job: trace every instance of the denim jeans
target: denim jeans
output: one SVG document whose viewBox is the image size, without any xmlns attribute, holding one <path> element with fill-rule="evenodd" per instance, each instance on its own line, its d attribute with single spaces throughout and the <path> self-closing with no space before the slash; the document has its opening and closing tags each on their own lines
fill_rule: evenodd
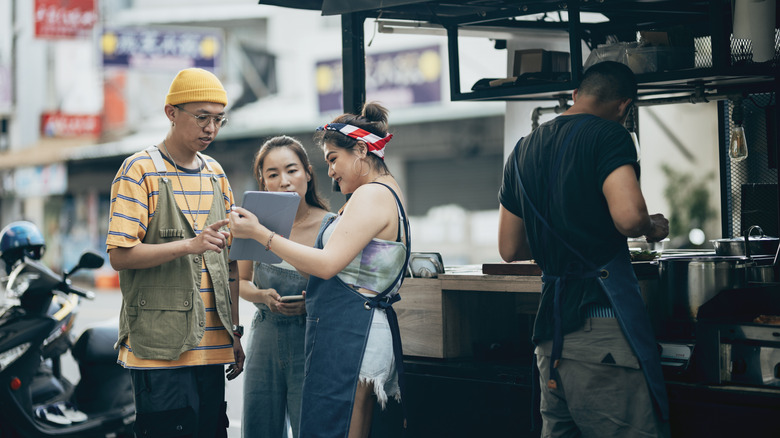
<svg viewBox="0 0 780 438">
<path fill-rule="evenodd" d="M 304 369 L 305 315 L 294 316 L 290 317 L 271 312 L 264 304 L 257 304 L 258 310 L 255 315 L 244 346 L 246 354 L 244 377 L 244 403 L 242 419 L 242 434 L 243 438 L 258 437 L 280 438 L 287 437 L 286 416 L 288 414 L 294 438 L 298 436 L 301 405 L 301 393 Z M 306 287 L 306 280 L 296 272 L 274 266 L 256 264 L 254 279 L 260 288 L 274 287 L 280 295 L 300 294 Z"/>
<path fill-rule="evenodd" d="M 247 344 L 244 383 L 244 406 L 242 422 L 242 434 L 243 438 L 256 437 L 266 437 L 277 438 L 286 437 L 285 415 L 288 414 L 294 437 L 297 437 L 301 400 L 301 389 L 303 380 L 304 360 L 305 317 L 284 317 L 266 310 L 256 312 Z"/>
</svg>

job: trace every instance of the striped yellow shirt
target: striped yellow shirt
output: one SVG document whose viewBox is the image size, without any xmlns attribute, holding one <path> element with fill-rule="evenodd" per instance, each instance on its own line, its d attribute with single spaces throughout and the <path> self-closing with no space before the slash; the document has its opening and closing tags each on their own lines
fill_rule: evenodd
<svg viewBox="0 0 780 438">
<path fill-rule="evenodd" d="M 149 224 L 156 210 L 159 192 L 158 175 L 148 152 L 142 151 L 127 158 L 116 175 L 111 187 L 111 207 L 107 242 L 107 250 L 119 247 L 132 247 L 142 242 Z M 206 332 L 198 347 L 185 352 L 175 361 L 139 359 L 133 355 L 130 337 L 120 345 L 118 362 L 127 368 L 170 368 L 190 366 L 234 363 L 234 357 L 230 334 L 222 324 L 216 311 L 214 293 L 211 278 L 203 262 L 200 293 L 206 312 Z M 232 191 L 224 171 L 217 161 L 202 154 L 211 167 L 211 172 L 204 164 L 200 170 L 179 168 L 179 178 L 173 164 L 165 157 L 167 176 L 172 182 L 177 204 L 192 226 L 193 216 L 198 225 L 197 235 L 203 227 L 213 201 L 213 192 L 211 177 L 215 175 L 222 192 L 226 214 L 234 203 Z M 184 187 L 179 186 L 179 179 Z"/>
</svg>

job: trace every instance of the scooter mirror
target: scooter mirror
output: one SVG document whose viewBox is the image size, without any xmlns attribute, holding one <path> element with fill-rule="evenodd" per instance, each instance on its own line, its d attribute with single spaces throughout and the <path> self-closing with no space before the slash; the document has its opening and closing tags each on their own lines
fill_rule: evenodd
<svg viewBox="0 0 780 438">
<path fill-rule="evenodd" d="M 86 251 L 81 256 L 77 266 L 73 268 L 72 272 L 82 268 L 92 269 L 96 269 L 102 267 L 104 263 L 104 258 L 100 255 L 94 252 Z"/>
</svg>

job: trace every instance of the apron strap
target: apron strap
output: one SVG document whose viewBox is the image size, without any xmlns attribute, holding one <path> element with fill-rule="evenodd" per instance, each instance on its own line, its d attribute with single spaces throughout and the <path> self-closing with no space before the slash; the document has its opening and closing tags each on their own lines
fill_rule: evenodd
<svg viewBox="0 0 780 438">
<path fill-rule="evenodd" d="M 403 414 L 403 418 L 404 436 L 407 429 L 407 422 L 408 416 L 405 401 L 405 386 L 404 368 L 402 346 L 397 315 L 391 304 L 400 300 L 401 296 L 397 293 L 391 297 L 387 296 L 394 290 L 397 290 L 396 286 L 400 287 L 404 279 L 404 275 L 407 270 L 411 251 L 409 227 L 407 218 L 402 204 L 397 194 L 389 185 L 375 181 L 374 184 L 379 184 L 384 186 L 389 189 L 395 198 L 399 213 L 399 218 L 400 222 L 403 226 L 404 232 L 406 251 L 405 261 L 394 282 L 384 291 L 366 302 L 366 307 L 384 309 L 388 318 L 388 323 L 392 334 L 393 350 L 401 398 L 401 406 Z"/>
<path fill-rule="evenodd" d="M 370 184 L 378 184 L 384 186 L 392 193 L 395 198 L 399 214 L 399 221 L 403 228 L 404 232 L 406 251 L 405 261 L 394 282 L 383 292 L 377 295 L 377 298 L 383 297 L 389 294 L 398 285 L 403 282 L 405 272 L 406 272 L 410 257 L 411 249 L 410 235 L 408 221 L 402 204 L 397 194 L 389 185 L 379 182 L 373 182 Z"/>
<path fill-rule="evenodd" d="M 315 240 L 315 248 L 320 249 L 324 248 L 323 240 L 324 232 L 339 215 L 335 215 L 335 214 L 329 217 L 327 215 L 320 227 L 317 237 Z"/>
<path fill-rule="evenodd" d="M 515 147 L 514 155 L 516 178 L 528 205 L 536 217 L 542 223 L 545 232 L 541 234 L 547 242 L 546 236 L 551 235 L 561 243 L 582 262 L 585 270 L 575 270 L 571 263 L 563 275 L 543 275 L 543 281 L 550 280 L 554 282 L 553 313 L 553 349 L 551 354 L 550 373 L 547 385 L 549 389 L 556 389 L 559 380 L 557 370 L 562 353 L 563 344 L 562 323 L 562 306 L 564 299 L 564 291 L 567 278 L 586 278 L 598 276 L 598 268 L 594 265 L 557 233 L 536 207 L 524 187 L 520 173 L 518 156 L 519 148 Z M 577 121 L 564 139 L 553 164 L 548 182 L 548 203 L 552 198 L 552 190 L 558 177 L 563 157 L 569 147 L 574 136 L 586 121 L 592 120 L 595 116 L 590 115 Z"/>
</svg>

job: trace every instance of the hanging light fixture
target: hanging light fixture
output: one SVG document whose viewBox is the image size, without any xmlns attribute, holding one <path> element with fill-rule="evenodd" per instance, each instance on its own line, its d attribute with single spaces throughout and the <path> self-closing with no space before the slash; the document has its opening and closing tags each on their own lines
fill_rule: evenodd
<svg viewBox="0 0 780 438">
<path fill-rule="evenodd" d="M 641 157 L 640 156 L 641 151 L 637 132 L 638 122 L 638 112 L 637 114 L 638 109 L 635 104 L 631 106 L 633 107 L 629 109 L 624 125 L 629 132 L 632 140 L 636 149 L 637 157 L 637 161 L 639 161 Z"/>
<path fill-rule="evenodd" d="M 745 160 L 748 155 L 748 149 L 743 125 L 744 119 L 743 101 L 741 96 L 739 96 L 731 99 L 733 107 L 731 115 L 733 124 L 734 126 L 731 132 L 729 147 L 729 154 L 732 160 L 732 161 L 739 162 Z"/>
</svg>

